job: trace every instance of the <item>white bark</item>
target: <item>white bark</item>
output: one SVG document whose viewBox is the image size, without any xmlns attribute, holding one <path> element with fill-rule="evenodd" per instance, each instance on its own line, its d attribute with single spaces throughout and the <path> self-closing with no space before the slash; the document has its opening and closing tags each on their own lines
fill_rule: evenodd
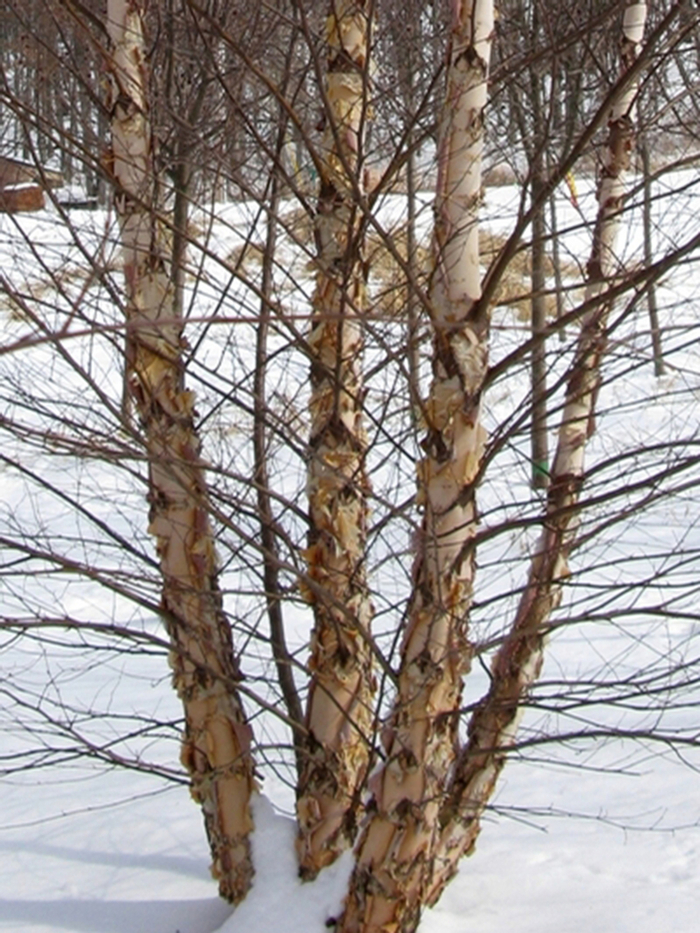
<svg viewBox="0 0 700 933">
<path fill-rule="evenodd" d="M 308 343 L 311 355 L 311 429 L 308 480 L 310 531 L 307 555 L 309 575 L 315 585 L 307 594 L 314 607 L 315 622 L 309 666 L 312 673 L 306 720 L 308 731 L 298 789 L 298 851 L 302 876 L 312 878 L 351 844 L 354 835 L 359 789 L 367 774 L 373 713 L 371 655 L 367 637 L 373 612 L 366 578 L 365 557 L 369 483 L 365 470 L 367 440 L 362 417 L 362 363 L 365 287 L 359 231 L 361 217 L 356 198 L 361 188 L 361 138 L 368 111 L 369 3 L 359 0 L 334 0 L 326 24 L 328 63 L 325 88 L 328 107 L 322 175 L 316 229 L 319 247 L 317 282 L 313 302 L 312 328 Z"/>
<path fill-rule="evenodd" d="M 192 796 L 201 803 L 213 857 L 212 873 L 219 879 L 222 896 L 235 901 L 246 895 L 252 875 L 248 836 L 252 826 L 249 799 L 254 787 L 251 738 L 236 688 L 239 676 L 233 654 L 230 629 L 222 610 L 204 470 L 194 420 L 194 394 L 184 389 L 181 324 L 174 311 L 174 289 L 167 270 L 167 254 L 155 212 L 154 162 L 149 114 L 142 0 L 108 0 L 108 26 L 113 45 L 110 67 L 111 86 L 113 171 L 121 233 L 127 301 L 127 380 L 141 421 L 149 464 L 150 533 L 155 536 L 162 574 L 162 605 L 173 648 L 171 655 L 175 686 L 184 704 L 186 726 L 181 759 L 191 775 Z"/>
<path fill-rule="evenodd" d="M 453 20 L 448 66 L 448 84 L 440 131 L 438 188 L 436 202 L 435 261 L 430 294 L 434 329 L 433 380 L 426 406 L 426 456 L 418 467 L 419 500 L 424 511 L 414 573 L 414 591 L 403 645 L 397 698 L 385 735 L 386 763 L 373 780 L 370 815 L 356 847 L 357 863 L 340 928 L 344 933 L 384 933 L 414 929 L 430 874 L 440 797 L 457 751 L 457 722 L 463 673 L 468 664 L 467 618 L 472 594 L 475 560 L 470 546 L 476 532 L 474 489 L 487 437 L 480 421 L 480 397 L 487 366 L 488 313 L 476 309 L 480 293 L 478 229 L 483 141 L 483 111 L 486 103 L 488 67 L 493 28 L 492 0 L 457 0 L 453 4 Z"/>
<path fill-rule="evenodd" d="M 587 268 L 588 278 L 584 301 L 590 302 L 603 294 L 606 284 L 612 282 L 619 270 L 616 246 L 622 211 L 626 177 L 635 143 L 633 112 L 638 82 L 628 82 L 614 104 L 609 119 L 609 134 L 604 153 L 598 195 L 598 211 L 591 254 Z M 553 476 L 579 478 L 583 472 L 585 444 L 593 429 L 593 419 L 606 326 L 611 304 L 602 296 L 598 304 L 589 311 L 582 322 L 581 331 L 560 430 L 557 451 L 552 471 Z M 623 76 L 635 61 L 643 35 L 647 8 L 646 3 L 628 2 L 624 9 L 620 50 Z"/>
<path fill-rule="evenodd" d="M 425 900 L 434 903 L 455 871 L 460 857 L 472 851 L 480 829 L 480 817 L 493 791 L 508 750 L 515 740 L 522 702 L 541 670 L 545 637 L 551 615 L 560 602 L 562 582 L 568 574 L 568 556 L 575 536 L 579 493 L 583 479 L 585 446 L 592 429 L 610 302 L 602 293 L 618 272 L 615 245 L 625 187 L 625 175 L 634 145 L 632 110 L 637 86 L 629 81 L 612 110 L 598 199 L 598 215 L 594 234 L 585 300 L 601 295 L 600 302 L 584 319 L 568 386 L 543 527 L 511 631 L 497 653 L 492 666 L 491 688 L 469 723 L 469 738 L 461 753 L 447 798 L 440 811 L 441 840 L 437 850 L 432 883 Z M 622 80 L 638 54 L 644 28 L 646 5 L 628 2 L 624 12 L 621 44 Z"/>
</svg>

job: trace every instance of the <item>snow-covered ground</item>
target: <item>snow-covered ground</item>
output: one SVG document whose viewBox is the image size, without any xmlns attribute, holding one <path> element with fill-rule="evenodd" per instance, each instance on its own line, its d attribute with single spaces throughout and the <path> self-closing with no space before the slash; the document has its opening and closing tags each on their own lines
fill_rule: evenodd
<svg viewBox="0 0 700 933">
<path fill-rule="evenodd" d="M 216 897 L 200 815 L 183 783 L 118 767 L 117 757 L 156 762 L 161 773 L 176 769 L 178 704 L 169 687 L 165 651 L 147 602 L 133 603 L 135 590 L 156 603 L 157 585 L 142 517 L 143 487 L 128 466 L 135 454 L 129 437 L 115 428 L 121 393 L 118 354 L 105 330 L 67 340 L 73 363 L 68 367 L 48 341 L 3 357 L 2 412 L 25 426 L 0 453 L 42 475 L 43 486 L 8 463 L 2 469 L 0 532 L 11 537 L 26 529 L 39 553 L 21 587 L 13 552 L 3 574 L 2 615 L 62 613 L 97 624 L 124 623 L 142 639 L 132 654 L 120 654 L 109 639 L 90 649 L 91 635 L 19 638 L 0 629 L 0 753 L 3 771 L 0 813 L 0 930 L 21 933 L 238 933 L 309 933 L 321 931 L 340 906 L 349 864 L 345 858 L 311 885 L 301 885 L 294 874 L 292 793 L 271 768 L 265 769 L 264 798 L 256 803 L 256 883 L 248 899 L 234 912 Z M 575 562 L 568 606 L 584 622 L 555 634 L 523 736 L 601 728 L 636 731 L 636 739 L 597 742 L 573 737 L 562 746 L 533 745 L 507 766 L 477 847 L 437 907 L 424 916 L 420 933 L 686 933 L 700 913 L 700 752 L 690 744 L 678 750 L 642 737 L 643 730 L 692 735 L 700 702 L 695 676 L 699 642 L 697 580 L 700 520 L 692 463 L 669 495 L 587 546 L 585 561 Z M 605 475 L 629 475 L 629 484 L 662 461 L 628 451 L 681 437 L 686 455 L 697 435 L 700 389 L 698 258 L 667 275 L 658 293 L 669 355 L 669 373 L 658 381 L 649 367 L 647 326 L 641 312 L 620 322 L 600 403 L 603 414 L 588 459 L 599 468 L 592 489 L 603 488 Z M 88 289 L 79 273 L 85 259 L 54 212 L 25 219 L 0 218 L 3 269 L 21 295 L 2 308 L 5 346 L 22 340 L 28 329 L 16 301 L 63 321 Z M 232 383 L 245 394 L 251 343 L 241 336 L 257 314 L 253 291 L 241 290 L 229 269 L 205 260 L 196 307 L 207 307 L 238 289 L 239 342 L 224 345 L 203 331 L 194 378 L 213 391 Z M 485 547 L 474 621 L 484 640 L 499 628 L 489 601 L 511 580 L 516 587 L 536 529 L 516 524 Z M 518 430 L 494 455 L 493 476 L 481 499 L 486 528 L 503 512 L 514 520 L 533 508 Z M 223 403 L 206 423 L 212 455 L 230 456 L 230 477 L 247 470 L 246 425 Z M 700 207 L 698 187 L 677 176 L 660 182 L 685 191 L 657 224 L 657 251 L 689 232 Z M 518 372 L 491 387 L 485 416 L 492 435 L 512 423 L 526 394 L 526 376 Z M 686 663 L 690 674 L 679 689 L 680 704 L 650 688 L 604 703 L 605 680 L 634 683 L 634 670 L 659 678 Z M 98 266 L 113 268 L 112 228 L 103 215 L 71 215 Z M 218 213 L 207 243 L 212 253 L 233 256 L 245 240 L 242 209 L 230 207 Z M 591 235 L 564 196 L 559 209 L 567 261 L 584 264 Z M 279 350 L 287 365 L 276 378 L 280 402 L 290 413 L 304 392 L 305 364 L 289 348 Z M 60 552 L 84 567 L 105 567 L 103 582 L 46 573 L 48 547 L 58 530 Z M 490 190 L 484 211 L 494 234 L 508 231 L 517 200 L 509 189 Z M 278 273 L 278 288 L 293 312 L 313 286 L 291 263 Z M 494 361 L 507 355 L 521 338 L 509 311 L 495 315 Z M 65 487 L 87 510 L 135 548 L 133 559 L 124 555 L 119 539 L 96 535 L 94 522 L 60 496 Z M 552 699 L 563 684 L 586 683 L 590 677 L 599 685 L 566 709 Z M 378 216 L 384 227 L 400 221 L 403 205 L 396 197 L 387 199 Z M 75 749 L 88 740 L 114 753 L 114 762 L 78 756 Z M 291 498 L 303 483 L 297 463 L 278 483 Z M 239 577 L 230 577 L 231 605 L 245 627 L 245 595 L 236 596 Z M 111 462 L 92 457 L 79 446 L 95 438 L 114 455 Z M 561 375 L 570 357 L 552 341 L 552 381 Z M 624 248 L 638 262 L 641 225 L 635 219 Z M 582 531 L 607 521 L 612 507 L 602 499 Z M 93 307 L 96 324 L 111 321 L 104 295 Z M 63 294 L 46 289 L 47 270 L 57 271 Z M 591 191 L 580 183 L 581 211 L 591 216 Z M 626 582 L 646 578 L 643 594 L 630 599 Z M 378 566 L 374 579 L 392 586 L 391 574 Z M 54 432 L 38 442 L 30 434 L 51 424 Z M 51 712 L 69 710 L 58 731 Z M 275 729 L 268 723 L 269 750 L 274 758 Z M 98 410 L 83 400 L 93 395 L 104 402 Z M 421 223 L 429 228 L 428 197 Z M 473 689 L 475 699 L 483 688 L 484 674 Z"/>
<path fill-rule="evenodd" d="M 247 900 L 234 912 L 218 899 L 207 871 L 208 853 L 199 815 L 183 787 L 152 794 L 144 780 L 116 773 L 91 779 L 29 778 L 24 786 L 4 781 L 0 851 L 0 929 L 20 933 L 209 933 L 220 928 L 227 933 L 308 933 L 321 930 L 340 905 L 348 859 L 330 869 L 313 885 L 302 885 L 294 875 L 293 824 L 264 801 L 256 807 L 255 852 L 258 880 Z M 497 800 L 498 805 L 535 806 L 588 814 L 589 819 L 523 815 L 523 822 L 505 818 L 487 820 L 475 855 L 466 861 L 436 909 L 425 914 L 420 933 L 502 933 L 503 929 L 527 933 L 652 933 L 694 930 L 700 903 L 700 809 L 697 773 L 675 761 L 650 760 L 637 776 L 624 778 L 518 766 L 506 772 Z M 625 825 L 649 827 L 657 824 L 678 829 L 623 829 Z"/>
</svg>

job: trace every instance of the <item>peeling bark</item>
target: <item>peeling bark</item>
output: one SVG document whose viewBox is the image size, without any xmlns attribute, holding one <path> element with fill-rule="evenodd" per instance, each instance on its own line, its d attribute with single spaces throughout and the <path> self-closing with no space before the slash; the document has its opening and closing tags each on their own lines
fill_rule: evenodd
<svg viewBox="0 0 700 933">
<path fill-rule="evenodd" d="M 598 214 L 594 231 L 591 255 L 587 267 L 586 303 L 592 302 L 619 273 L 619 264 L 615 249 L 625 191 L 625 176 L 630 166 L 635 144 L 633 114 L 638 82 L 628 82 L 613 106 L 608 125 L 609 133 L 604 151 L 598 195 Z M 583 458 L 586 442 L 593 432 L 595 407 L 600 379 L 600 364 L 605 348 L 607 321 L 612 306 L 604 296 L 583 319 L 572 374 L 567 387 L 566 399 L 553 469 L 553 481 L 561 484 L 567 476 L 577 481 L 583 474 Z M 645 3 L 626 2 L 624 10 L 620 50 L 622 79 L 635 62 L 643 36 L 647 7 Z"/>
<path fill-rule="evenodd" d="M 423 444 L 425 455 L 418 468 L 418 495 L 424 514 L 414 570 L 414 589 L 402 651 L 397 697 L 384 737 L 386 764 L 373 780 L 370 814 L 357 845 L 357 862 L 339 931 L 346 933 L 385 933 L 414 930 L 429 879 L 441 795 L 457 753 L 457 711 L 460 704 L 463 674 L 468 667 L 471 653 L 467 638 L 467 617 L 471 603 L 475 565 L 472 545 L 477 525 L 474 489 L 487 438 L 480 420 L 480 398 L 487 367 L 488 314 L 477 310 L 480 291 L 478 229 L 483 141 L 483 111 L 486 103 L 488 67 L 493 28 L 492 0 L 454 1 L 447 90 L 440 130 L 438 186 L 436 200 L 435 259 L 430 291 L 433 334 L 433 381 L 425 409 L 427 432 Z"/>
<path fill-rule="evenodd" d="M 515 739 L 524 697 L 538 676 L 542 665 L 544 643 L 551 615 L 560 603 L 563 580 L 568 576 L 568 557 L 576 534 L 579 497 L 583 479 L 585 445 L 592 434 L 601 363 L 605 350 L 607 321 L 612 304 L 603 296 L 600 302 L 584 319 L 567 389 L 543 528 L 511 631 L 494 658 L 490 690 L 470 719 L 468 740 L 459 758 L 451 785 L 439 817 L 441 837 L 436 853 L 432 883 L 426 894 L 426 903 L 434 904 L 456 870 L 460 856 L 471 853 L 480 829 L 480 817 L 493 791 L 507 753 Z M 632 113 L 637 85 L 630 81 L 612 109 L 598 199 L 598 213 L 589 265 L 585 301 L 593 300 L 617 274 L 615 243 L 625 186 L 624 176 L 629 165 L 634 142 Z M 636 59 L 644 29 L 646 4 L 627 3 L 624 12 L 621 45 L 622 79 Z"/>
<path fill-rule="evenodd" d="M 313 606 L 315 621 L 310 662 L 311 680 L 306 719 L 308 734 L 303 751 L 297 805 L 299 832 L 297 846 L 302 877 L 312 878 L 353 842 L 360 790 L 368 770 L 373 711 L 373 678 L 368 635 L 373 612 L 366 576 L 365 557 L 369 483 L 365 469 L 367 438 L 362 422 L 363 396 L 361 362 L 363 347 L 362 314 L 366 300 L 361 248 L 361 218 L 356 197 L 362 190 L 362 134 L 368 115 L 368 64 L 371 3 L 364 0 L 333 0 L 326 24 L 327 68 L 325 90 L 328 111 L 317 221 L 318 269 L 309 346 L 311 357 L 311 433 L 309 445 L 308 486 L 310 530 L 306 554 L 309 575 L 316 585 L 306 594 Z"/>
<path fill-rule="evenodd" d="M 149 464 L 149 532 L 155 536 L 162 577 L 162 606 L 172 645 L 170 660 L 174 673 L 174 684 L 184 706 L 186 725 L 181 758 L 191 777 L 192 795 L 202 806 L 213 858 L 212 873 L 219 879 L 221 896 L 237 902 L 247 893 L 253 873 L 248 836 L 252 828 L 249 798 L 254 788 L 251 736 L 236 688 L 240 678 L 217 584 L 217 562 L 211 528 L 205 474 L 194 419 L 194 394 L 184 388 L 182 322 L 175 312 L 175 291 L 167 264 L 167 250 L 154 210 L 155 188 L 143 22 L 144 5 L 140 0 L 108 0 L 108 26 L 113 45 L 110 67 L 111 89 L 112 168 L 116 190 L 115 202 L 121 230 L 127 301 L 127 378 L 143 430 Z"/>
</svg>

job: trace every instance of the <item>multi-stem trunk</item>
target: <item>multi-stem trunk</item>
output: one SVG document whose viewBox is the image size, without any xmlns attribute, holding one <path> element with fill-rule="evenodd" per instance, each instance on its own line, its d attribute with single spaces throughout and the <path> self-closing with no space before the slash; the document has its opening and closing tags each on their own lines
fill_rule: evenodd
<svg viewBox="0 0 700 933">
<path fill-rule="evenodd" d="M 321 183 L 316 226 L 318 269 L 309 346 L 311 358 L 311 429 L 308 470 L 309 522 L 308 570 L 315 621 L 310 662 L 311 680 L 306 719 L 307 730 L 298 790 L 299 854 L 301 875 L 311 878 L 352 842 L 361 786 L 368 770 L 372 717 L 372 670 L 368 635 L 373 611 L 366 577 L 365 556 L 369 485 L 365 469 L 367 442 L 363 421 L 362 352 L 365 287 L 361 250 L 362 217 L 357 200 L 362 192 L 362 138 L 368 110 L 370 0 L 333 0 L 326 25 L 327 72 L 325 78 L 326 122 Z"/>
<path fill-rule="evenodd" d="M 629 166 L 634 144 L 632 114 L 636 89 L 634 82 L 625 82 L 625 74 L 634 63 L 643 34 L 646 12 L 646 4 L 626 3 L 624 11 L 621 44 L 622 72 L 620 93 L 610 115 L 609 130 L 598 197 L 598 213 L 588 271 L 585 302 L 596 302 L 584 319 L 567 388 L 542 533 L 531 562 L 528 579 L 511 629 L 493 660 L 490 690 L 476 709 L 469 724 L 469 738 L 460 755 L 448 795 L 439 814 L 441 837 L 435 864 L 435 872 L 426 902 L 434 904 L 456 869 L 459 858 L 472 850 L 479 832 L 481 816 L 495 786 L 507 752 L 515 738 L 523 698 L 539 674 L 542 665 L 544 641 L 551 615 L 561 600 L 562 581 L 568 576 L 568 558 L 575 535 L 580 490 L 583 480 L 585 446 L 593 430 L 596 399 L 611 304 L 603 292 L 612 283 L 619 269 L 614 246 L 623 202 L 625 172 Z"/>
<path fill-rule="evenodd" d="M 480 399 L 487 367 L 488 314 L 479 307 L 480 289 L 478 228 L 483 140 L 483 117 L 493 25 L 492 0 L 462 0 L 453 4 L 453 19 L 448 62 L 448 84 L 440 128 L 438 189 L 436 199 L 435 257 L 430 296 L 433 333 L 433 381 L 425 407 L 426 433 L 423 445 L 426 454 L 418 469 L 418 496 L 423 509 L 422 527 L 416 546 L 413 592 L 402 650 L 397 695 L 384 737 L 386 753 L 384 766 L 374 779 L 369 818 L 357 845 L 357 863 L 340 928 L 345 933 L 373 933 L 414 930 L 429 877 L 441 794 L 457 752 L 457 724 L 462 678 L 470 657 L 466 628 L 475 571 L 473 544 L 477 523 L 474 490 L 487 436 L 480 420 Z"/>
<path fill-rule="evenodd" d="M 174 310 L 174 287 L 167 268 L 167 250 L 154 208 L 155 186 L 143 20 L 144 4 L 138 0 L 108 0 L 108 26 L 113 45 L 111 57 L 111 119 L 115 204 L 120 223 L 126 288 L 127 332 L 127 377 L 143 431 L 149 474 L 150 531 L 156 538 L 162 578 L 162 613 L 171 638 L 175 688 L 183 701 L 186 724 L 181 760 L 190 773 L 192 794 L 202 805 L 213 858 L 213 874 L 219 879 L 222 896 L 234 901 L 242 898 L 250 885 L 252 870 L 248 837 L 251 829 L 250 798 L 254 785 L 251 738 L 236 688 L 239 675 L 233 653 L 230 628 L 222 608 L 205 475 L 194 419 L 194 394 L 184 388 L 181 323 Z"/>
</svg>

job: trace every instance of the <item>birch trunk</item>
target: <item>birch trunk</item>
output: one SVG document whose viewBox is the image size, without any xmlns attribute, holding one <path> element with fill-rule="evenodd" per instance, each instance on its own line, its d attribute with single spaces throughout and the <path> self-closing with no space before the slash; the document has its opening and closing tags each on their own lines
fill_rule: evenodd
<svg viewBox="0 0 700 933">
<path fill-rule="evenodd" d="M 254 788 L 251 737 L 236 688 L 239 676 L 217 585 L 217 564 L 209 516 L 209 505 L 199 439 L 194 425 L 194 394 L 184 388 L 181 321 L 174 313 L 174 288 L 166 262 L 167 252 L 154 211 L 155 186 L 143 25 L 144 4 L 138 0 L 108 0 L 108 26 L 113 45 L 111 64 L 111 122 L 116 211 L 120 222 L 127 301 L 127 377 L 142 426 L 149 464 L 150 531 L 156 538 L 162 576 L 162 605 L 172 644 L 171 660 L 175 686 L 184 706 L 186 725 L 181 758 L 191 777 L 192 795 L 202 806 L 213 858 L 212 873 L 219 879 L 221 895 L 236 902 L 245 895 L 253 875 L 248 836 L 252 828 L 249 799 Z"/>
<path fill-rule="evenodd" d="M 524 696 L 540 673 L 544 642 L 551 614 L 560 603 L 562 581 L 568 574 L 568 558 L 576 531 L 579 494 L 583 479 L 585 445 L 593 430 L 596 399 L 611 304 L 602 293 L 618 272 L 615 244 L 624 195 L 625 179 L 634 145 L 632 113 L 636 94 L 636 83 L 627 82 L 610 114 L 609 131 L 598 195 L 598 213 L 588 271 L 586 302 L 601 294 L 600 303 L 584 318 L 568 385 L 549 491 L 546 518 L 512 628 L 496 655 L 492 668 L 491 688 L 471 718 L 468 740 L 460 755 L 448 796 L 440 812 L 441 835 L 432 885 L 427 894 L 427 903 L 434 903 L 455 871 L 460 857 L 473 849 L 480 829 L 480 817 L 492 793 L 509 747 L 514 743 Z M 646 4 L 625 3 L 621 41 L 622 79 L 636 59 L 643 34 L 646 15 Z"/>
<path fill-rule="evenodd" d="M 362 421 L 363 394 L 361 364 L 363 341 L 361 317 L 365 301 L 365 284 L 361 259 L 361 214 L 356 203 L 362 190 L 362 135 L 367 118 L 370 0 L 333 0 L 326 24 L 327 70 L 325 88 L 327 120 L 317 221 L 318 269 L 309 346 L 311 357 L 311 433 L 309 445 L 308 487 L 310 530 L 307 552 L 308 570 L 313 586 L 309 589 L 315 620 L 309 666 L 312 673 L 306 718 L 307 733 L 299 782 L 297 808 L 299 826 L 298 849 L 301 876 L 311 878 L 352 843 L 361 785 L 366 778 L 373 716 L 371 654 L 367 637 L 373 612 L 366 576 L 365 555 L 369 484 L 365 469 L 367 440 Z"/>
<path fill-rule="evenodd" d="M 488 314 L 477 306 L 480 293 L 478 229 L 483 141 L 483 111 L 486 103 L 488 66 L 493 27 L 492 0 L 455 0 L 448 63 L 448 88 L 441 119 L 435 238 L 435 260 L 430 291 L 433 333 L 433 381 L 425 409 L 427 433 L 423 443 L 426 455 L 419 466 L 418 487 L 424 514 L 414 569 L 414 589 L 402 651 L 397 697 L 384 738 L 387 759 L 374 780 L 370 816 L 357 845 L 357 862 L 339 931 L 346 933 L 384 933 L 415 930 L 425 889 L 429 883 L 437 817 L 446 778 L 457 754 L 457 725 L 463 675 L 471 655 L 466 633 L 475 566 L 472 545 L 477 523 L 474 490 L 487 436 L 480 422 L 480 398 L 487 367 Z"/>
</svg>

